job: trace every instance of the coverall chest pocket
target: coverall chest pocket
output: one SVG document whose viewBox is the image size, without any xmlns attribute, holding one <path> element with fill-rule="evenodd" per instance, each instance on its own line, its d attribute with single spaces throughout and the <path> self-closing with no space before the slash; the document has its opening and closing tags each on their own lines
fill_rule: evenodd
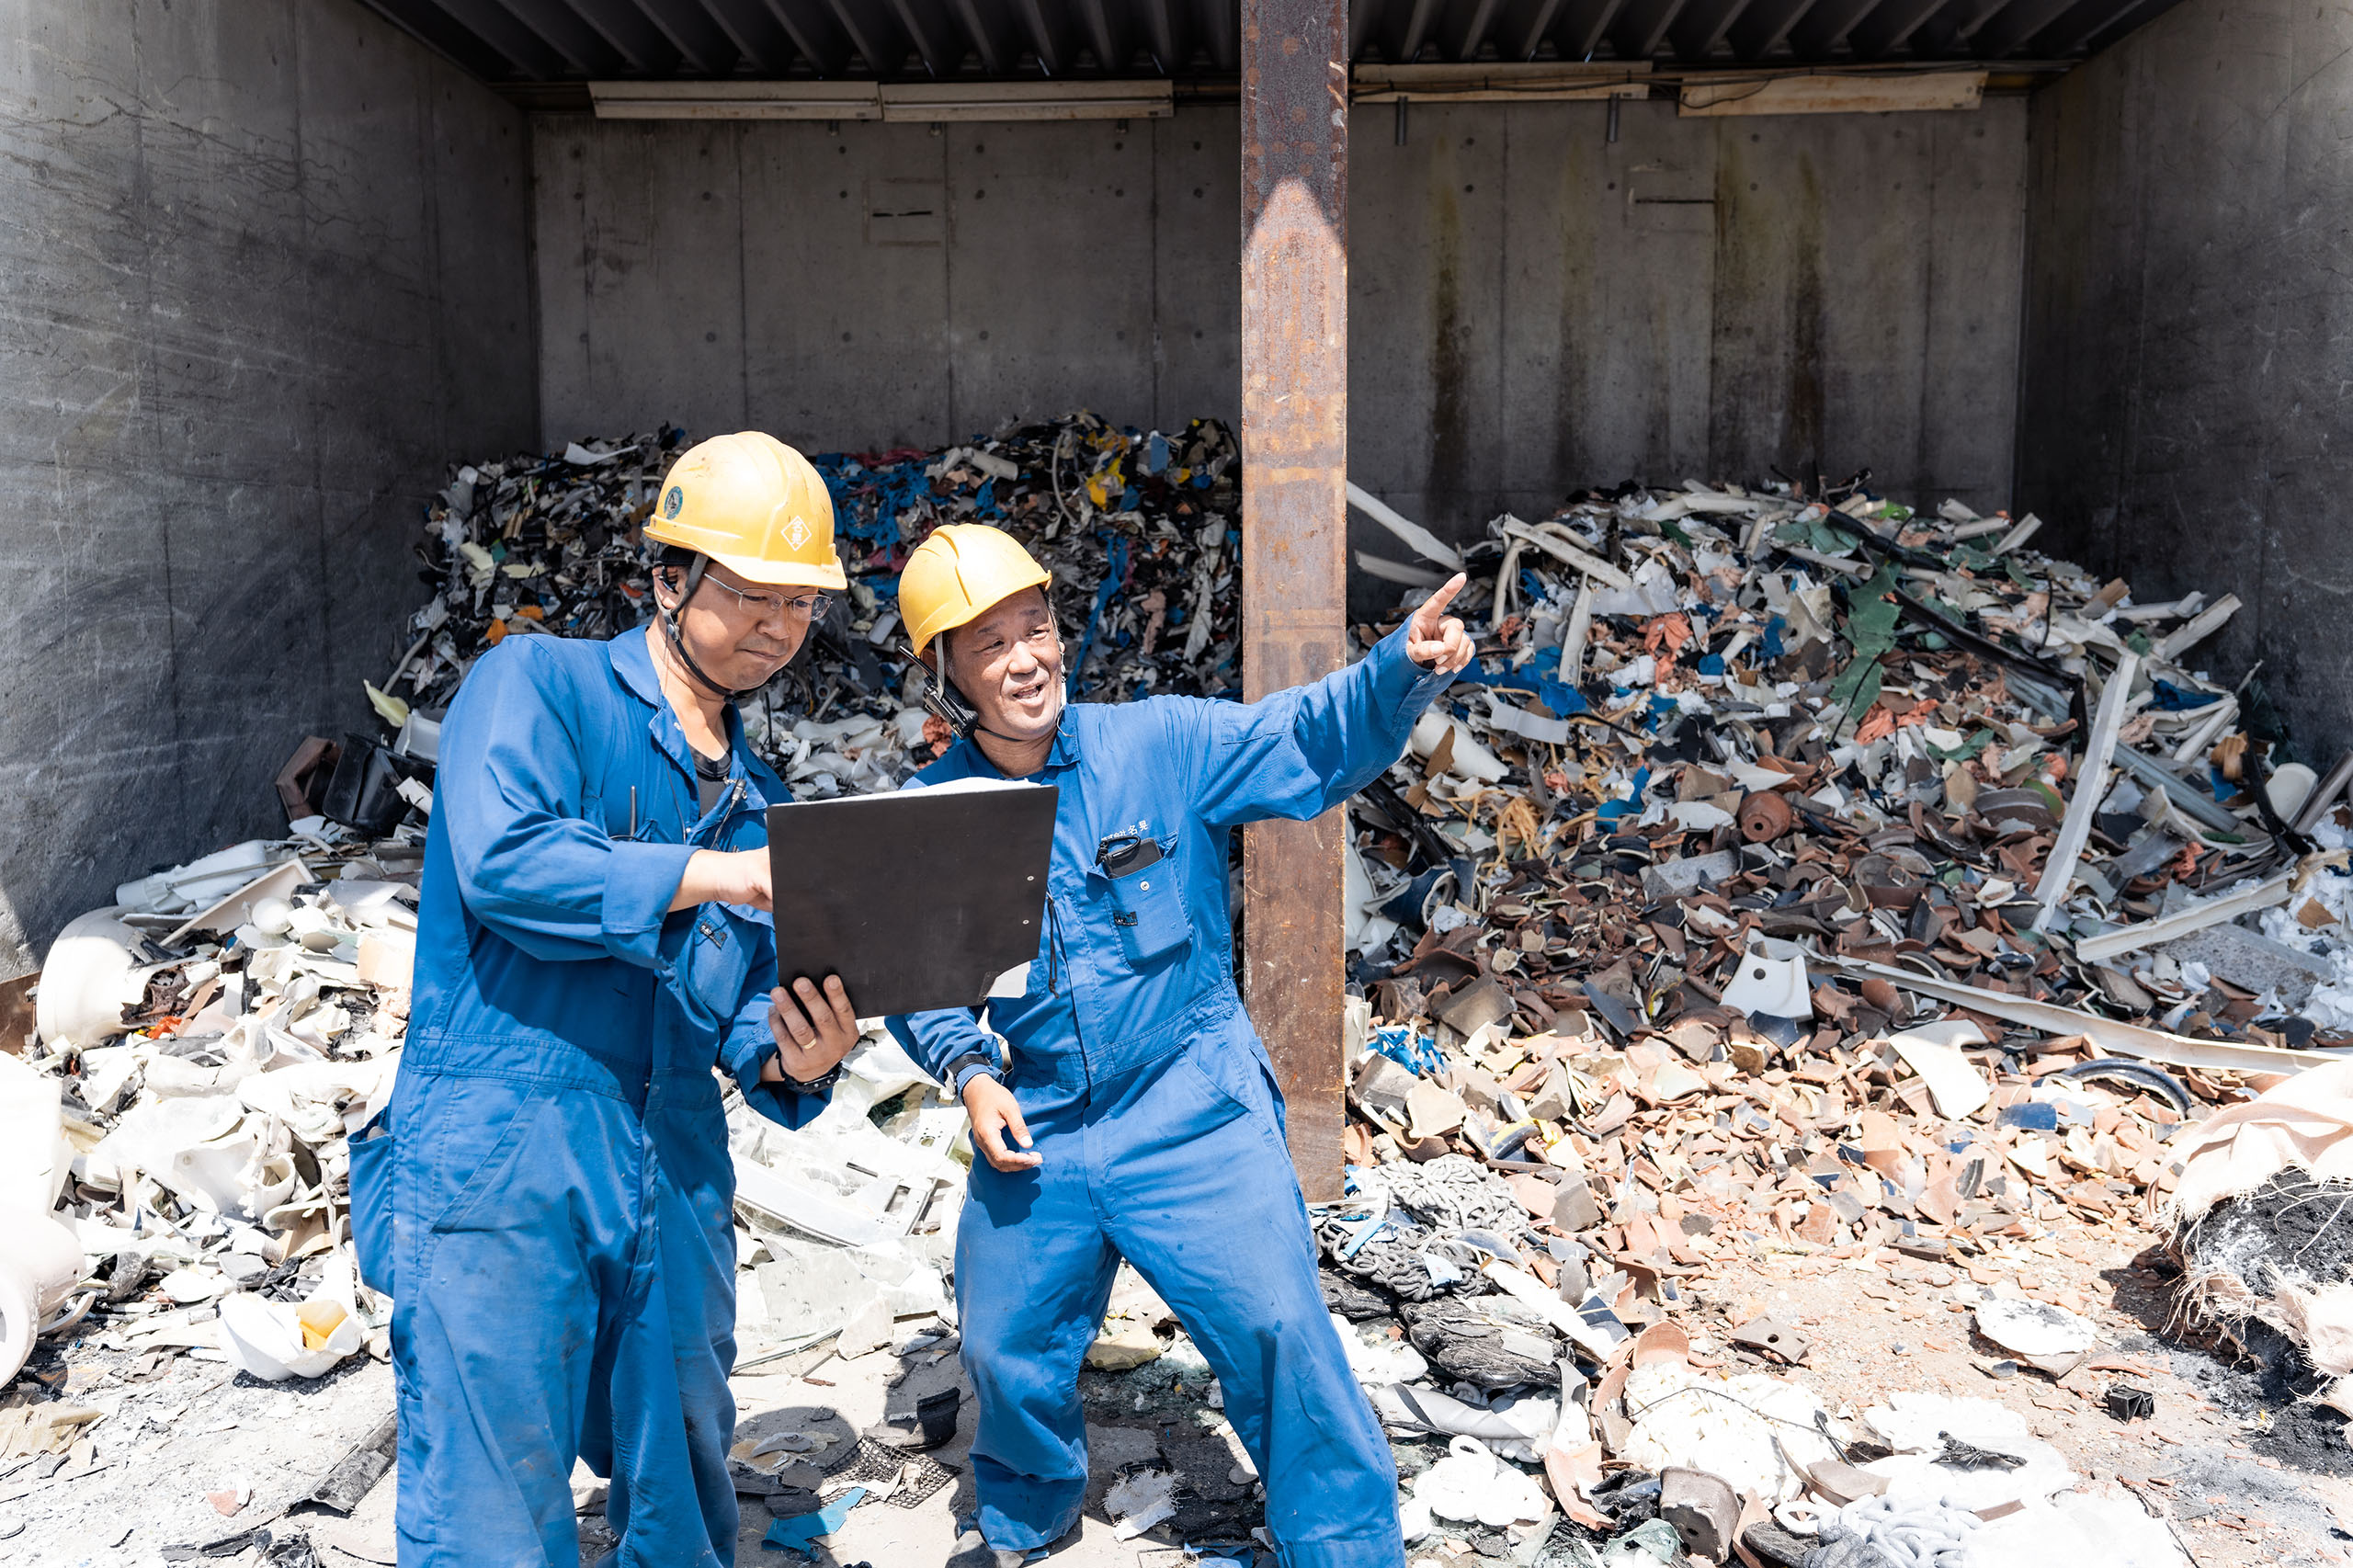
<svg viewBox="0 0 2353 1568">
<path fill-rule="evenodd" d="M 1132 965 L 1142 967 L 1188 944 L 1193 934 L 1174 853 L 1177 836 L 1173 835 L 1155 841 L 1160 854 L 1150 863 L 1110 877 L 1112 920 L 1124 958 Z"/>
<path fill-rule="evenodd" d="M 708 1033 L 724 1031 L 741 1005 L 759 936 L 756 925 L 715 903 L 694 908 L 671 966 L 669 990 L 691 1022 Z"/>
</svg>

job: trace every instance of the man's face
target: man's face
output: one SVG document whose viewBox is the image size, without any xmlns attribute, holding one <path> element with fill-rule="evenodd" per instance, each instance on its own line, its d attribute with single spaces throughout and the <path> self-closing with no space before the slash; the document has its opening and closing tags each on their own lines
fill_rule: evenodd
<svg viewBox="0 0 2353 1568">
<path fill-rule="evenodd" d="M 750 583 L 714 562 L 708 567 L 699 586 L 681 612 L 676 599 L 684 574 L 658 573 L 656 581 L 664 604 L 672 610 L 687 650 L 711 679 L 731 690 L 749 690 L 764 685 L 789 663 L 807 638 L 814 616 L 822 614 L 825 597 L 815 589 L 794 585 L 779 586 Z"/>
<path fill-rule="evenodd" d="M 1052 615 L 1042 589 L 1032 587 L 1009 597 L 947 636 L 950 677 L 979 714 L 982 726 L 1010 741 L 1031 741 L 1051 733 L 1058 723 L 1063 705 L 1063 648 Z"/>
</svg>

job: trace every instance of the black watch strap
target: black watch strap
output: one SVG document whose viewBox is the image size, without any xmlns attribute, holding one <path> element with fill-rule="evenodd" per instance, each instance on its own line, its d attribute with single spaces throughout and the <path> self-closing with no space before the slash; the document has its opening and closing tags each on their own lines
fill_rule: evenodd
<svg viewBox="0 0 2353 1568">
<path fill-rule="evenodd" d="M 793 1092 L 807 1095 L 820 1094 L 831 1090 L 842 1074 L 842 1065 L 837 1062 L 835 1066 L 815 1079 L 804 1081 L 794 1077 L 783 1069 L 784 1085 Z"/>
<path fill-rule="evenodd" d="M 1001 1074 L 1002 1066 L 995 1052 L 977 1049 L 963 1053 L 947 1063 L 943 1071 L 943 1078 L 951 1094 L 956 1092 L 958 1081 L 968 1068 L 980 1067 L 994 1074 Z"/>
</svg>

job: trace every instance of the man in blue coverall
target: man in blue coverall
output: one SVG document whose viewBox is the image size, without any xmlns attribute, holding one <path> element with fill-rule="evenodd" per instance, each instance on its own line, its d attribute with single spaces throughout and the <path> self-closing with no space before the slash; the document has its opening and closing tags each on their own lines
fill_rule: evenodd
<svg viewBox="0 0 2353 1568">
<path fill-rule="evenodd" d="M 842 576 L 824 482 L 798 451 L 749 432 L 701 443 L 673 465 L 644 535 L 664 550 L 653 574 L 658 622 L 603 642 L 511 635 L 472 669 L 446 720 L 422 884 L 414 996 L 399 1077 L 386 1114 L 351 1142 L 354 1236 L 366 1279 L 394 1297 L 392 1340 L 399 1416 L 398 1562 L 405 1568 L 577 1564 L 571 1476 L 576 1458 L 611 1480 L 606 1516 L 620 1540 L 606 1563 L 684 1568 L 733 1563 L 739 1518 L 725 1453 L 733 1428 L 733 1181 L 715 1064 L 731 1074 L 753 1107 L 790 1127 L 813 1118 L 858 1029 L 839 981 L 778 990 L 764 809 L 786 789 L 750 751 L 730 699 L 763 684 L 794 655 Z"/>
<path fill-rule="evenodd" d="M 1230 831 L 1253 818 L 1313 818 L 1363 787 L 1400 756 L 1415 720 L 1473 653 L 1461 623 L 1441 614 L 1463 581 L 1458 576 L 1354 666 L 1250 705 L 1162 696 L 1121 705 L 1063 704 L 1063 649 L 1045 592 L 1051 579 L 1007 534 L 981 525 L 946 525 L 925 540 L 902 574 L 900 602 L 913 642 L 972 712 L 962 739 L 915 782 L 1024 778 L 1060 787 L 1045 933 L 1021 994 L 988 1003 L 988 1028 L 1010 1047 L 1003 1062 L 973 1010 L 949 1009 L 890 1021 L 918 1062 L 963 1098 L 978 1151 L 954 1260 L 965 1364 L 979 1398 L 972 1457 L 979 1510 L 951 1568 L 1009 1568 L 1075 1524 L 1088 1473 L 1077 1378 L 1122 1256 L 1170 1303 L 1220 1379 L 1226 1412 L 1265 1482 L 1268 1526 L 1285 1568 L 1403 1568 L 1395 1475 L 1385 1437 L 1353 1377 L 1320 1293 L 1310 1223 L 1283 1139 L 1281 1095 L 1231 975 L 1227 866 Z"/>
</svg>

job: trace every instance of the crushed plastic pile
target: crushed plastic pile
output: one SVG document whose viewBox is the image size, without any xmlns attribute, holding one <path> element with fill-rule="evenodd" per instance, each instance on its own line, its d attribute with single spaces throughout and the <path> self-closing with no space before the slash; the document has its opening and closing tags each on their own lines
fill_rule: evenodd
<svg viewBox="0 0 2353 1568">
<path fill-rule="evenodd" d="M 347 1140 L 388 1101 L 404 1037 L 439 719 L 474 658 L 508 635 L 609 636 L 642 624 L 652 611 L 636 530 L 686 436 L 670 428 L 653 436 L 458 468 L 427 509 L 419 554 L 431 592 L 370 697 L 383 734 L 305 741 L 277 779 L 289 831 L 134 879 L 59 936 L 35 988 L 36 1029 L 0 1052 L 0 1131 L 23 1156 L 0 1169 L 0 1388 L 46 1345 L 121 1360 L 126 1386 L 183 1359 L 222 1363 L 263 1382 L 309 1383 L 363 1350 L 385 1358 L 391 1302 L 358 1281 L 349 1246 Z M 803 798 L 892 787 L 945 741 L 915 702 L 894 632 L 897 567 L 938 521 L 981 518 L 1012 529 L 1054 569 L 1086 695 L 1219 691 L 1234 684 L 1238 472 L 1232 437 L 1212 421 L 1170 435 L 1120 431 L 1085 414 L 940 451 L 821 456 L 853 585 L 792 665 L 745 709 L 750 737 Z M 969 1154 L 962 1115 L 880 1036 L 856 1052 L 824 1117 L 787 1136 L 730 1099 L 745 1237 L 739 1367 L 796 1369 L 891 1348 L 938 1367 L 956 1350 L 948 1273 Z M 945 1441 L 956 1412 L 935 1403 L 890 1430 L 836 1444 L 790 1440 L 735 1459 L 738 1487 L 785 1507 L 856 1472 L 867 1501 L 928 1496 L 949 1475 L 911 1452 Z M 109 1408 L 56 1401 L 31 1372 L 0 1409 L 0 1476 L 31 1464 L 42 1479 L 74 1481 L 135 1433 L 108 1437 Z M 225 1535 L 257 1517 L 248 1491 Z"/>
<path fill-rule="evenodd" d="M 2058 1233 L 2144 1247 L 2181 1173 L 2169 1145 L 2186 1128 L 2343 1048 L 2347 759 L 2323 777 L 2299 759 L 2251 681 L 2234 687 L 2196 667 L 2195 650 L 2237 607 L 2196 597 L 2154 606 L 2023 547 L 2036 521 L 1912 513 L 1850 486 L 1813 497 L 1697 485 L 1586 496 L 1538 525 L 1503 517 L 1461 552 L 1359 499 L 1422 562 L 1358 558 L 1414 603 L 1455 568 L 1474 584 L 1455 607 L 1484 620 L 1482 658 L 1415 731 L 1409 755 L 1352 805 L 1349 1199 L 1320 1213 L 1329 1302 L 1364 1343 L 1363 1377 L 1392 1434 L 1483 1446 L 1496 1480 L 1464 1492 L 1461 1451 L 1433 1468 L 1406 1516 L 1437 1541 L 1519 1562 L 1618 1562 L 1638 1548 L 1626 1477 L 1696 1470 L 1730 1487 L 1732 1513 L 1702 1555 L 1723 1561 L 1743 1501 L 1854 1504 L 1853 1441 L 1802 1389 L 1767 1374 L 1803 1360 L 1804 1335 L 1694 1290 L 1767 1256 L 1824 1256 L 1970 1307 L 2000 1362 L 2065 1379 L 2098 1354 L 2094 1340 L 2018 1330 L 2008 1299 L 2085 1328 L 2073 1290 L 2030 1283 L 2035 1250 Z M 1958 1538 L 1922 1562 L 2024 1562 L 2007 1530 Z M 1730 1383 L 1681 1368 L 1699 1339 L 1723 1346 Z M 2075 1561 L 2143 1561 L 2121 1545 Z M 2177 1561 L 2161 1529 L 2145 1561 Z"/>
<path fill-rule="evenodd" d="M 2032 1282 L 2036 1252 L 2062 1232 L 2140 1248 L 2180 1179 L 2177 1137 L 2353 1040 L 2346 762 L 2322 775 L 2297 757 L 2255 685 L 2211 679 L 2194 655 L 2234 602 L 2150 604 L 2024 548 L 2034 520 L 1913 514 L 1848 487 L 1819 498 L 1697 486 L 1585 496 L 1540 524 L 1503 517 L 1459 553 L 1364 498 L 1422 562 L 1363 561 L 1411 603 L 1461 565 L 1483 652 L 1386 777 L 1351 802 L 1348 1200 L 1316 1212 L 1329 1304 L 1399 1454 L 1414 1550 L 1546 1564 L 1671 1562 L 1681 1552 L 1870 1568 L 1893 1540 L 1941 1542 L 1919 1562 L 2028 1562 L 2026 1540 L 2126 1542 L 2070 1562 L 2173 1562 L 2171 1540 L 1986 1413 L 1960 1449 L 1806 1386 L 1802 1333 L 1696 1289 L 1762 1257 L 1830 1256 L 1951 1298 L 2006 1367 L 2063 1381 L 2100 1364 L 2076 1295 Z M 61 936 L 40 979 L 36 1034 L 0 1065 L 0 1129 L 41 1158 L 1 1168 L 0 1221 L 42 1267 L 0 1267 L 0 1352 L 35 1356 L 34 1328 L 157 1364 L 185 1356 L 298 1384 L 383 1345 L 387 1310 L 349 1265 L 346 1141 L 388 1096 L 403 1033 L 437 722 L 472 659 L 507 635 L 610 636 L 649 615 L 635 538 L 680 432 L 458 469 L 430 509 L 422 557 L 431 591 L 374 699 L 386 734 L 306 743 L 278 780 L 290 832 L 136 879 Z M 1236 683 L 1235 450 L 1220 426 L 1138 435 L 1082 416 L 938 451 L 823 457 L 854 585 L 801 660 L 747 708 L 753 740 L 806 797 L 890 787 L 938 746 L 896 647 L 895 570 L 933 523 L 972 517 L 1008 526 L 1053 566 L 1082 695 L 1228 691 Z M 831 1110 L 799 1134 L 732 1114 L 744 1235 L 742 1363 L 797 1372 L 887 1349 L 938 1376 L 910 1381 L 884 1431 L 812 1421 L 739 1442 L 734 1479 L 787 1519 L 937 1492 L 949 1474 L 918 1454 L 954 1430 L 952 1245 L 968 1152 L 961 1112 L 879 1038 L 854 1055 Z M 1216 1391 L 1166 1305 L 1125 1274 L 1088 1364 L 1127 1390 Z M 1114 1514 L 1135 1538 L 1199 1525 L 1201 1494 L 1246 1537 L 1254 1477 L 1235 1446 L 1230 1475 L 1136 1471 Z M 103 1463 L 105 1410 L 51 1397 L 0 1409 L 0 1462 Z"/>
<path fill-rule="evenodd" d="M 908 674 L 895 602 L 898 572 L 909 553 L 938 523 L 983 521 L 1012 532 L 1055 574 L 1057 601 L 1073 643 L 1074 693 L 1106 701 L 1155 691 L 1209 695 L 1238 687 L 1234 528 L 1239 510 L 1239 462 L 1231 433 L 1210 419 L 1172 434 L 1116 429 L 1082 413 L 1056 422 L 1017 426 L 946 450 L 815 455 L 836 507 L 836 540 L 851 585 L 791 665 L 742 708 L 752 744 L 805 799 L 892 787 L 945 744 L 945 728 L 926 720 Z M 473 658 L 508 635 L 611 636 L 653 616 L 637 532 L 687 436 L 667 426 L 654 434 L 570 445 L 563 454 L 463 464 L 429 508 L 419 552 L 434 596 L 411 617 L 412 642 L 371 699 L 393 732 L 443 712 Z"/>
</svg>

